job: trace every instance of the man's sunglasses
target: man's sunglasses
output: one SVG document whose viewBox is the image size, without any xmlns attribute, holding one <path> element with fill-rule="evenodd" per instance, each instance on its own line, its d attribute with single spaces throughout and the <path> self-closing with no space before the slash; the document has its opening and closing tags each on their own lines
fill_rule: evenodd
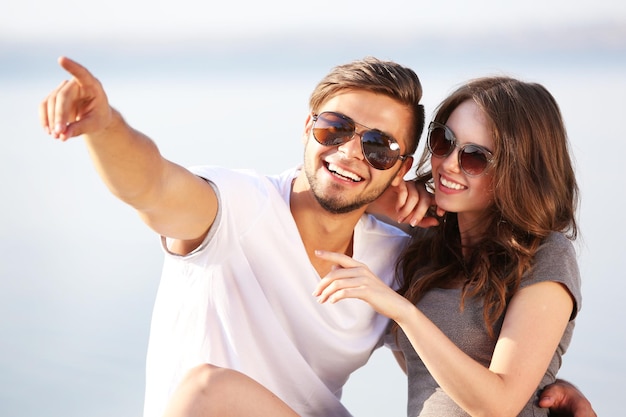
<svg viewBox="0 0 626 417">
<path fill-rule="evenodd" d="M 355 135 L 360 135 L 361 148 L 366 161 L 374 168 L 380 170 L 386 170 L 392 167 L 397 161 L 406 159 L 407 155 L 400 155 L 400 146 L 393 138 L 378 130 L 369 128 L 357 123 L 347 116 L 340 113 L 327 111 L 319 114 L 313 114 L 313 136 L 317 142 L 324 146 L 338 146 L 346 143 L 352 140 Z M 359 133 L 356 132 L 357 125 L 364 129 Z"/>
<path fill-rule="evenodd" d="M 452 131 L 446 125 L 436 122 L 431 122 L 428 129 L 428 135 L 427 146 L 432 155 L 439 158 L 448 157 L 457 146 L 459 148 L 458 157 L 458 163 L 463 172 L 469 176 L 478 176 L 484 173 L 489 165 L 493 160 L 493 154 L 486 148 L 482 146 L 474 144 L 466 144 L 459 147 L 457 139 Z"/>
</svg>

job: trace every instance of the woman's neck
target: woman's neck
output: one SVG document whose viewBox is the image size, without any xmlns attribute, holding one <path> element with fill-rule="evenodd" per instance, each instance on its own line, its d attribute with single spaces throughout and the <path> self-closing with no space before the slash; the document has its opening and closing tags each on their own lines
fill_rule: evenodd
<svg viewBox="0 0 626 417">
<path fill-rule="evenodd" d="M 484 237 L 487 226 L 486 220 L 484 216 L 463 216 L 459 214 L 458 219 L 459 234 L 460 236 L 463 253 L 463 257 L 467 258 L 471 252 L 472 248 L 476 246 Z"/>
</svg>

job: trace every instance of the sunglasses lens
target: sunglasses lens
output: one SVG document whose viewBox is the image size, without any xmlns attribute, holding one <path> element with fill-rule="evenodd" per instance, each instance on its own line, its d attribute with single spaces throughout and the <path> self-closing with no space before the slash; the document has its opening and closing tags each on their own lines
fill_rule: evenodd
<svg viewBox="0 0 626 417">
<path fill-rule="evenodd" d="M 459 163 L 462 170 L 467 174 L 471 176 L 476 176 L 482 174 L 487 167 L 490 161 L 490 153 L 480 146 L 468 144 L 461 147 L 459 153 Z M 442 158 L 451 154 L 456 145 L 456 140 L 453 133 L 448 128 L 441 124 L 432 122 L 429 129 L 429 134 L 427 144 L 430 151 L 434 156 Z"/>
<path fill-rule="evenodd" d="M 446 130 L 442 127 L 436 127 L 431 130 L 428 140 L 428 143 L 431 153 L 439 157 L 443 157 L 448 155 L 451 151 L 454 146 L 454 138 L 448 138 Z"/>
<path fill-rule="evenodd" d="M 317 142 L 325 146 L 337 146 L 349 142 L 354 137 L 356 129 L 355 123 L 346 116 L 333 112 L 324 112 L 316 116 L 313 128 L 313 135 Z M 360 134 L 361 138 L 361 143 L 364 156 L 370 165 L 376 169 L 385 170 L 391 168 L 396 162 L 400 156 L 400 149 L 398 144 L 389 137 L 377 130 L 367 130 Z"/>
<path fill-rule="evenodd" d="M 336 146 L 348 142 L 353 136 L 355 132 L 355 126 L 352 121 L 342 117 L 338 114 L 330 112 L 325 112 L 318 115 L 313 127 L 313 135 L 317 142 L 325 146 Z"/>
<path fill-rule="evenodd" d="M 364 156 L 367 160 L 375 169 L 384 170 L 391 168 L 396 162 L 400 154 L 399 145 L 381 132 L 374 130 L 370 130 L 362 133 L 362 147 Z"/>
<path fill-rule="evenodd" d="M 472 175 L 478 175 L 482 173 L 486 168 L 489 162 L 487 156 L 482 149 L 476 146 L 469 145 L 464 147 L 460 155 L 460 161 L 461 167 L 467 174 Z"/>
</svg>

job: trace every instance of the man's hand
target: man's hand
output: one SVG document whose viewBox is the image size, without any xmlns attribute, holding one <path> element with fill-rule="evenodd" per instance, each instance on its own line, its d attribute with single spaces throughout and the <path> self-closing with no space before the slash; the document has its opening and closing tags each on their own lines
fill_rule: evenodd
<svg viewBox="0 0 626 417">
<path fill-rule="evenodd" d="M 111 123 L 113 119 L 113 112 L 100 82 L 84 67 L 66 57 L 60 57 L 58 61 L 61 67 L 71 74 L 73 78 L 64 81 L 45 98 L 39 107 L 40 122 L 46 131 L 55 138 L 65 141 L 70 138 L 84 134 L 92 134 L 105 130 Z"/>
<path fill-rule="evenodd" d="M 561 379 L 557 379 L 554 384 L 548 385 L 542 392 L 540 396 L 539 403 L 540 407 L 550 409 L 550 416 L 561 417 L 597 417 L 597 415 L 586 397 L 572 384 Z"/>
</svg>

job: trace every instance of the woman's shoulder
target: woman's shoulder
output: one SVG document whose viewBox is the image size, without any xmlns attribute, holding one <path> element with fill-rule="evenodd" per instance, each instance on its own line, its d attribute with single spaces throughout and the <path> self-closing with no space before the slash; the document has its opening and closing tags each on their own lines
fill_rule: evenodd
<svg viewBox="0 0 626 417">
<path fill-rule="evenodd" d="M 579 307 L 581 300 L 581 281 L 576 252 L 572 240 L 563 233 L 556 232 L 552 232 L 543 242 L 536 253 L 532 268 L 526 275 L 525 279 L 522 283 L 522 287 L 545 281 L 551 281 L 563 284 L 573 296 Z"/>
<path fill-rule="evenodd" d="M 536 256 L 537 260 L 540 260 L 544 257 L 564 256 L 566 260 L 575 260 L 577 255 L 574 246 L 573 241 L 565 234 L 561 232 L 551 232 L 544 240 L 538 250 Z"/>
</svg>

